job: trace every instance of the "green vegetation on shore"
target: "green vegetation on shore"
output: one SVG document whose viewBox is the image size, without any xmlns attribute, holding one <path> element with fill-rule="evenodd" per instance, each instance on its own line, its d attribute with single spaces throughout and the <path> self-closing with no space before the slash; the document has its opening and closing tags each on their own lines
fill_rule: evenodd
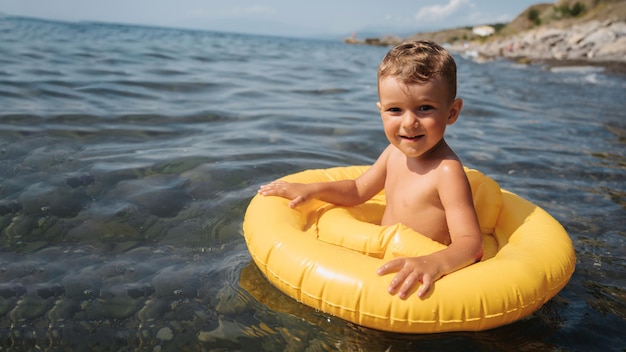
<svg viewBox="0 0 626 352">
<path fill-rule="evenodd" d="M 526 31 L 540 27 L 553 27 L 563 29 L 578 24 L 594 20 L 601 21 L 626 19 L 626 1 L 620 0 L 559 0 L 554 3 L 542 3 L 530 6 L 511 21 L 507 23 L 500 23 L 484 24 L 494 28 L 495 34 L 490 37 L 482 37 L 474 33 L 472 26 L 462 27 L 437 31 L 416 33 L 406 38 L 401 38 L 394 36 L 390 36 L 382 38 L 368 38 L 363 41 L 348 38 L 345 42 L 356 44 L 385 45 L 394 45 L 407 40 L 429 39 L 441 43 L 451 43 L 476 42 L 480 43 L 497 38 L 507 37 L 519 34 Z"/>
</svg>

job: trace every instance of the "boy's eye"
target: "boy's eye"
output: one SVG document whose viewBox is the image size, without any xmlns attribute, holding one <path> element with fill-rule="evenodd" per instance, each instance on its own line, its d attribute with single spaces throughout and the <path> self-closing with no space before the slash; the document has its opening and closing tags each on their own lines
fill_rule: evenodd
<svg viewBox="0 0 626 352">
<path fill-rule="evenodd" d="M 390 108 L 386 110 L 389 112 L 399 112 L 402 110 L 399 108 Z"/>
<path fill-rule="evenodd" d="M 419 111 L 425 111 L 432 110 L 433 108 L 433 106 L 427 105 L 423 105 L 418 108 Z"/>
</svg>

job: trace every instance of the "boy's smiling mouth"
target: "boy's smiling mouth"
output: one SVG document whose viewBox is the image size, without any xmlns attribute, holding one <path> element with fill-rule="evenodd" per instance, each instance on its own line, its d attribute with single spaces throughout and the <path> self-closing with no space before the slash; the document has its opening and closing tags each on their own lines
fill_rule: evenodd
<svg viewBox="0 0 626 352">
<path fill-rule="evenodd" d="M 400 138 L 407 140 L 411 140 L 413 141 L 421 139 L 424 135 L 415 135 L 411 136 L 405 135 L 400 135 Z"/>
</svg>

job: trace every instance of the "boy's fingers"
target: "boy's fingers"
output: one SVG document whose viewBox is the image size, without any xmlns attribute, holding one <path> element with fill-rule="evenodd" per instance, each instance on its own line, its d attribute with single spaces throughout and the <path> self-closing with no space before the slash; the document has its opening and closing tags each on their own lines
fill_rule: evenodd
<svg viewBox="0 0 626 352">
<path fill-rule="evenodd" d="M 269 183 L 271 184 L 265 184 L 260 186 L 258 192 L 261 193 L 267 192 L 269 190 L 273 187 L 273 183 Z"/>
<path fill-rule="evenodd" d="M 401 258 L 396 258 L 386 263 L 377 270 L 377 275 L 384 275 L 393 272 L 397 272 L 397 274 L 391 281 L 388 287 L 388 292 L 393 295 L 404 280 L 407 274 L 402 271 L 404 264 L 404 260 Z"/>
<path fill-rule="evenodd" d="M 403 283 L 405 279 L 406 275 L 404 272 L 400 271 L 392 280 L 389 285 L 388 290 L 389 293 L 394 294 Z"/>
<path fill-rule="evenodd" d="M 396 258 L 386 263 L 377 270 L 377 274 L 379 275 L 383 275 L 387 274 L 391 272 L 398 272 L 404 265 L 404 261 L 400 258 Z"/>
<path fill-rule="evenodd" d="M 291 208 L 295 208 L 296 207 L 302 203 L 304 202 L 304 200 L 302 196 L 298 196 L 291 201 L 290 201 L 289 205 Z"/>
<path fill-rule="evenodd" d="M 272 181 L 274 182 L 260 186 L 258 192 L 262 195 L 278 195 L 282 196 L 284 192 L 285 188 L 284 187 L 285 182 L 283 181 Z"/>
<path fill-rule="evenodd" d="M 417 293 L 418 297 L 422 297 L 427 293 L 431 286 L 433 281 L 431 275 L 427 274 L 424 274 L 422 278 L 422 284 L 420 288 L 418 289 Z"/>
<path fill-rule="evenodd" d="M 399 290 L 398 295 L 401 299 L 406 299 L 412 287 L 417 283 L 418 279 L 417 274 L 413 273 L 411 273 L 405 277 Z"/>
</svg>

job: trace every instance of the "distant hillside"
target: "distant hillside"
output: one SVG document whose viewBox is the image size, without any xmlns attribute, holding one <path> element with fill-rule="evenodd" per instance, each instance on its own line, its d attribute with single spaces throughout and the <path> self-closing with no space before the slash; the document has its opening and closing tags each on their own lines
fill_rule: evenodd
<svg viewBox="0 0 626 352">
<path fill-rule="evenodd" d="M 405 40 L 430 40 L 434 41 L 438 43 L 451 43 L 477 40 L 479 37 L 472 33 L 472 27 L 462 27 L 464 28 L 459 28 L 443 30 L 434 32 L 426 32 L 418 33 L 410 36 Z"/>
<path fill-rule="evenodd" d="M 593 20 L 603 21 L 610 19 L 626 19 L 626 1 L 622 0 L 560 0 L 553 3 L 548 3 L 538 4 L 530 6 L 500 30 L 497 34 L 501 36 L 515 35 L 521 32 L 541 26 L 548 26 L 558 28 L 564 28 L 579 23 L 587 22 Z"/>
<path fill-rule="evenodd" d="M 622 0 L 559 0 L 553 3 L 542 3 L 530 6 L 509 23 L 486 24 L 496 28 L 496 34 L 488 39 L 475 35 L 472 31 L 472 27 L 464 27 L 431 32 L 422 32 L 411 35 L 405 38 L 390 36 L 383 38 L 369 38 L 364 41 L 346 39 L 346 43 L 382 45 L 395 45 L 401 42 L 410 40 L 427 39 L 442 43 L 459 44 L 465 42 L 492 40 L 499 38 L 511 36 L 539 27 L 563 28 L 594 20 L 600 21 L 626 19 L 626 1 Z"/>
<path fill-rule="evenodd" d="M 626 73 L 626 1 L 561 0 L 553 4 L 543 4 L 531 6 L 497 33 L 487 39 L 472 43 L 470 50 L 477 59 L 484 61 L 499 57 L 505 57 L 521 63 L 547 63 L 551 65 L 600 65 L 613 72 Z M 458 51 L 465 51 L 464 47 L 457 45 Z"/>
</svg>

